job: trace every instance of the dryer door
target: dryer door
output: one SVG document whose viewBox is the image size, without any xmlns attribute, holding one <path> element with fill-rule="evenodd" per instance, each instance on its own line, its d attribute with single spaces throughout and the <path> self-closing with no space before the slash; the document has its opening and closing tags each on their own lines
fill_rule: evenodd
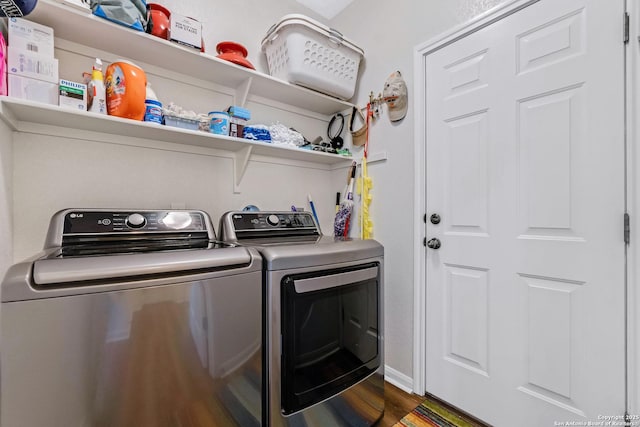
<svg viewBox="0 0 640 427">
<path fill-rule="evenodd" d="M 281 308 L 282 324 L 282 393 L 281 398 L 283 415 L 291 414 L 337 394 L 376 371 L 381 362 L 379 326 L 380 321 L 379 280 L 379 264 L 373 263 L 355 267 L 286 276 L 282 280 Z"/>
</svg>

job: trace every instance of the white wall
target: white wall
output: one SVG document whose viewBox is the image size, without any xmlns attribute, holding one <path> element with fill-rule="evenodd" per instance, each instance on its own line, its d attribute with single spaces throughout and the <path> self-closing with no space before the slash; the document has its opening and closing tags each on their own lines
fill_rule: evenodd
<svg viewBox="0 0 640 427">
<path fill-rule="evenodd" d="M 279 161 L 266 157 L 252 156 L 237 193 L 233 191 L 233 162 L 230 154 L 216 150 L 148 141 L 136 141 L 86 132 L 73 132 L 72 138 L 64 132 L 32 131 L 13 133 L 13 154 L 11 154 L 10 132 L 0 128 L 3 133 L 2 155 L 6 165 L 2 170 L 7 181 L 13 175 L 14 202 L 8 204 L 15 217 L 13 229 L 13 257 L 9 245 L 2 247 L 2 253 L 16 262 L 41 250 L 50 216 L 57 210 L 70 207 L 127 208 L 169 208 L 174 202 L 183 203 L 188 208 L 207 210 L 216 226 L 223 212 L 254 204 L 265 210 L 288 210 L 292 204 L 307 208 L 307 194 L 312 193 L 323 230 L 331 231 L 332 227 L 336 189 L 331 186 L 333 173 L 328 166 L 305 162 Z M 315 14 L 292 0 L 241 0 L 228 6 L 212 4 L 204 0 L 185 2 L 170 0 L 160 2 L 176 13 L 197 17 L 203 22 L 205 47 L 209 53 L 215 52 L 215 45 L 224 39 L 243 43 L 250 51 L 248 59 L 260 70 L 266 72 L 259 46 L 269 27 L 288 13 L 304 13 L 320 20 Z M 225 108 L 233 103 L 233 88 L 219 88 L 209 83 L 186 79 L 128 57 L 144 69 L 160 100 L 166 103 L 173 101 L 188 109 L 204 112 Z M 328 117 L 272 107 L 250 97 L 247 105 L 256 122 L 270 124 L 277 121 L 296 128 L 311 140 L 320 135 L 325 135 Z M 56 56 L 60 62 L 60 77 L 78 81 L 82 71 L 90 69 L 95 56 L 101 57 L 106 64 L 120 57 L 115 54 L 57 41 Z M 0 195 L 10 200 L 11 182 L 0 187 Z M 0 237 L 10 239 L 11 229 L 0 229 Z M 261 12 L 249 15 L 243 12 L 257 9 Z"/>
<path fill-rule="evenodd" d="M 365 51 L 365 61 L 356 98 L 358 105 L 365 105 L 370 92 L 380 93 L 389 74 L 396 70 L 401 71 L 409 89 L 409 110 L 406 118 L 402 122 L 390 123 L 385 110 L 370 130 L 370 155 L 383 151 L 388 153 L 388 161 L 371 165 L 369 171 L 374 183 L 372 211 L 375 229 L 374 237 L 385 245 L 385 330 L 386 340 L 385 363 L 400 377 L 395 380 L 401 383 L 412 377 L 413 323 L 414 250 L 413 245 L 414 233 L 422 234 L 424 230 L 414 230 L 414 120 L 421 120 L 413 117 L 413 61 L 414 47 L 448 30 L 454 26 L 467 21 L 505 0 L 467 0 L 396 2 L 380 0 L 356 0 L 330 23 Z M 403 384 L 410 389 L 412 384 Z"/>
<path fill-rule="evenodd" d="M 12 186 L 12 177 L 13 173 L 12 160 L 12 150 L 11 131 L 4 122 L 0 120 L 0 279 L 4 276 L 6 270 L 12 263 L 12 244 L 13 240 L 12 235 L 12 222 L 13 218 L 12 211 L 12 199 L 13 195 Z"/>
</svg>

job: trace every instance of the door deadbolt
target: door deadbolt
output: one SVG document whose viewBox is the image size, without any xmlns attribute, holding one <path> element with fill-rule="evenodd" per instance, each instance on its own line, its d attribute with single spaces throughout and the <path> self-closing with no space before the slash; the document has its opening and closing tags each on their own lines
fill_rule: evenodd
<svg viewBox="0 0 640 427">
<path fill-rule="evenodd" d="M 431 238 L 427 243 L 427 247 L 431 248 L 432 249 L 439 249 L 441 246 L 441 242 L 440 240 L 436 238 Z"/>
<path fill-rule="evenodd" d="M 435 225 L 440 223 L 441 222 L 441 218 L 439 214 L 435 213 L 430 216 L 430 222 Z"/>
</svg>

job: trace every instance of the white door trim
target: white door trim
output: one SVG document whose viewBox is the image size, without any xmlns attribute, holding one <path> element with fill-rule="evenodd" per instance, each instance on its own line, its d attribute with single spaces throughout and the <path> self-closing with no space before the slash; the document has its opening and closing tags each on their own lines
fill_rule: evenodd
<svg viewBox="0 0 640 427">
<path fill-rule="evenodd" d="M 468 22 L 455 27 L 448 31 L 428 41 L 418 45 L 414 49 L 414 99 L 416 100 L 414 110 L 414 148 L 415 152 L 414 161 L 415 172 L 414 195 L 414 229 L 422 231 L 414 234 L 414 321 L 413 330 L 414 334 L 413 359 L 413 392 L 421 395 L 425 393 L 426 330 L 425 301 L 426 296 L 425 257 L 425 248 L 423 244 L 425 237 L 425 216 L 426 212 L 425 187 L 426 178 L 425 155 L 426 134 L 424 125 L 425 103 L 425 86 L 426 76 L 425 57 L 431 53 L 516 12 L 541 0 L 510 0 L 493 8 Z"/>
<path fill-rule="evenodd" d="M 640 331 L 640 294 L 636 285 L 640 271 L 640 251 L 636 248 L 640 238 L 640 229 L 637 224 L 638 216 L 636 212 L 640 211 L 640 186 L 638 172 L 638 165 L 640 165 L 640 150 L 638 146 L 640 139 L 640 128 L 638 124 L 638 114 L 640 114 L 640 78 L 638 74 L 640 67 L 639 39 L 640 35 L 640 8 L 637 2 L 627 1 L 626 5 L 630 18 L 630 45 L 628 49 L 626 69 L 627 77 L 627 127 L 626 131 L 627 171 L 627 211 L 631 217 L 631 243 L 627 249 L 627 309 L 628 317 L 627 321 L 628 395 L 627 406 L 630 414 L 640 414 L 640 352 L 640 340 L 637 336 Z"/>
</svg>

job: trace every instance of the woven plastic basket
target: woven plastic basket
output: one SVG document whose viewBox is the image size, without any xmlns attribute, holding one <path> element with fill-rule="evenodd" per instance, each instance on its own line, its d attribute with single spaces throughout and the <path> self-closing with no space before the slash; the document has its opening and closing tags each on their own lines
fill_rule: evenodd
<svg viewBox="0 0 640 427">
<path fill-rule="evenodd" d="M 266 55 L 270 75 L 344 100 L 353 98 L 358 77 L 359 64 L 364 55 L 363 50 L 342 36 L 340 32 L 329 28 L 308 17 L 298 14 L 292 14 L 284 17 L 269 30 L 261 45 L 262 50 Z"/>
</svg>

